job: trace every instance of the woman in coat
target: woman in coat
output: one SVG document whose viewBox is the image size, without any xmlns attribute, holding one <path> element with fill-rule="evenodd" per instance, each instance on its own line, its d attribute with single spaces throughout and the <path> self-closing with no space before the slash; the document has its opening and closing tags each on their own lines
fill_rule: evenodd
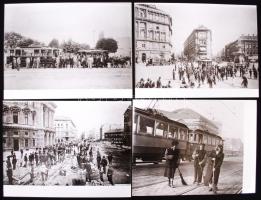
<svg viewBox="0 0 261 200">
<path fill-rule="evenodd" d="M 172 146 L 165 151 L 166 164 L 165 168 L 164 177 L 168 177 L 168 183 L 169 187 L 174 187 L 173 182 L 175 171 L 179 164 L 179 149 L 177 149 L 178 141 L 172 141 Z"/>
</svg>

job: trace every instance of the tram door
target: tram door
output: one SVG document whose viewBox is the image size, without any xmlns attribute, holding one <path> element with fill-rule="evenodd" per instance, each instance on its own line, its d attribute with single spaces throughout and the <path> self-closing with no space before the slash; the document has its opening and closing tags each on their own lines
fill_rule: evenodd
<svg viewBox="0 0 261 200">
<path fill-rule="evenodd" d="M 14 149 L 14 151 L 18 151 L 19 149 L 19 140 L 17 139 L 13 139 Z"/>
</svg>

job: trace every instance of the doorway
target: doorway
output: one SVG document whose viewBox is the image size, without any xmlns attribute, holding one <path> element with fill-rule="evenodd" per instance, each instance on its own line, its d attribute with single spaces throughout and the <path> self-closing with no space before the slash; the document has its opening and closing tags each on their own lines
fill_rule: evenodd
<svg viewBox="0 0 261 200">
<path fill-rule="evenodd" d="M 14 151 L 19 151 L 19 140 L 17 139 L 13 139 Z"/>
<path fill-rule="evenodd" d="M 142 61 L 143 63 L 146 62 L 146 53 L 142 53 Z"/>
</svg>

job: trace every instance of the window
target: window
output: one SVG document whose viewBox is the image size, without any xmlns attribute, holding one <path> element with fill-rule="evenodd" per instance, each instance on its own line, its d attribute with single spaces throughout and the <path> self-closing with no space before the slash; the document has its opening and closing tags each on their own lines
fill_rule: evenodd
<svg viewBox="0 0 261 200">
<path fill-rule="evenodd" d="M 33 146 L 35 146 L 35 139 L 31 140 L 33 141 Z"/>
<path fill-rule="evenodd" d="M 35 132 L 33 132 L 33 136 L 35 136 Z"/>
<path fill-rule="evenodd" d="M 25 132 L 25 135 L 28 136 L 28 132 Z"/>
<path fill-rule="evenodd" d="M 3 144 L 6 144 L 6 138 L 3 138 Z"/>
<path fill-rule="evenodd" d="M 13 113 L 13 123 L 18 124 L 18 112 L 16 111 L 14 112 Z"/>
<path fill-rule="evenodd" d="M 154 125 L 155 121 L 151 119 L 146 118 L 142 116 L 140 116 L 140 132 L 147 134 L 151 134 L 152 135 L 154 131 Z"/>
<path fill-rule="evenodd" d="M 26 113 L 25 116 L 25 124 L 28 125 L 28 113 Z"/>
<path fill-rule="evenodd" d="M 168 126 L 167 123 L 160 122 L 156 122 L 156 128 L 155 135 L 158 136 L 166 137 L 167 135 L 167 130 Z"/>
<path fill-rule="evenodd" d="M 142 46 L 144 48 L 147 46 L 143 43 Z"/>
<path fill-rule="evenodd" d="M 25 139 L 25 147 L 28 147 L 28 139 Z"/>
<path fill-rule="evenodd" d="M 32 116 L 33 126 L 35 122 L 35 113 L 32 113 Z"/>
<path fill-rule="evenodd" d="M 176 138 L 177 140 L 178 136 L 178 131 L 177 127 L 175 127 L 172 125 L 170 125 L 169 130 L 169 136 L 167 137 L 172 138 Z"/>
<path fill-rule="evenodd" d="M 18 135 L 18 132 L 17 131 L 12 134 L 17 135 Z"/>
<path fill-rule="evenodd" d="M 43 126 L 45 126 L 45 107 L 43 107 Z"/>
</svg>

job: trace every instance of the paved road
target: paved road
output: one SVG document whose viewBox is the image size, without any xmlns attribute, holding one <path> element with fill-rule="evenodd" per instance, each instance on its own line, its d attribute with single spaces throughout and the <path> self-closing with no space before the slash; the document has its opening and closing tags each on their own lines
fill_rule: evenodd
<svg viewBox="0 0 261 200">
<path fill-rule="evenodd" d="M 209 194 L 214 194 L 211 192 L 209 192 L 209 188 L 206 186 L 198 186 L 193 184 L 193 175 L 194 171 L 193 167 L 193 163 L 185 162 L 180 165 L 180 169 L 188 186 L 183 186 L 180 178 L 177 171 L 175 175 L 174 182 L 175 188 L 168 187 L 168 181 L 166 177 L 163 177 L 164 171 L 164 163 L 158 164 L 138 164 L 133 167 L 132 176 L 133 174 L 132 185 L 132 194 L 135 196 L 142 196 L 146 195 L 150 196 L 155 195 L 186 195 Z M 242 187 L 242 182 L 243 164 L 241 159 L 228 159 L 224 161 L 221 171 L 218 187 L 219 188 L 218 193 L 227 194 L 232 194 L 236 193 L 240 191 Z"/>
<path fill-rule="evenodd" d="M 55 69 L 21 69 L 20 71 L 9 69 L 4 70 L 4 89 L 18 89 L 16 90 L 23 89 L 130 89 L 132 86 L 132 72 L 131 68 L 91 68 L 93 69 L 85 68 L 81 68 Z"/>
<path fill-rule="evenodd" d="M 181 82 L 178 78 L 178 71 L 176 71 L 175 81 L 173 78 L 172 72 L 174 68 L 175 67 L 171 65 L 169 66 L 147 66 L 137 64 L 135 70 L 136 75 L 135 80 L 136 85 L 138 81 L 142 78 L 146 81 L 149 78 L 156 83 L 158 77 L 161 77 L 162 81 L 162 85 L 167 85 L 169 80 L 170 82 L 171 80 L 171 87 L 174 88 L 180 88 Z M 237 77 L 233 79 L 230 77 L 228 77 L 228 80 L 221 81 L 217 81 L 217 85 L 213 85 L 213 88 L 241 88 L 242 79 L 243 78 L 239 77 L 239 73 L 238 71 Z M 258 80 L 252 79 L 248 79 L 248 88 L 253 89 L 259 88 L 258 87 Z M 206 83 L 199 88 L 209 88 L 209 85 Z M 186 82 L 188 83 L 188 81 L 186 78 Z M 197 88 L 197 83 L 196 86 Z"/>
</svg>

